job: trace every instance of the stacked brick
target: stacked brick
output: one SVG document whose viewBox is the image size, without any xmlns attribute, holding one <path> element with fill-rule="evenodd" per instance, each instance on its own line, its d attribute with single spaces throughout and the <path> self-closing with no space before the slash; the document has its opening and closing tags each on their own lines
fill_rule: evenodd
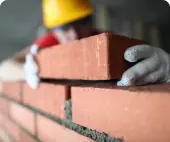
<svg viewBox="0 0 170 142">
<path fill-rule="evenodd" d="M 144 43 L 142 41 L 119 36 L 115 36 L 110 33 L 104 33 L 99 35 L 57 46 L 42 51 L 38 54 L 37 59 L 40 69 L 39 75 L 46 82 L 41 82 L 38 88 L 34 90 L 28 87 L 26 83 L 22 82 L 2 82 L 0 89 L 1 93 L 0 98 L 0 128 L 2 128 L 11 141 L 22 142 L 96 142 L 145 142 L 170 142 L 170 124 L 169 120 L 170 116 L 169 110 L 170 106 L 169 84 L 162 84 L 133 87 L 116 87 L 114 79 L 120 79 L 123 72 L 132 65 L 124 60 L 123 55 L 125 50 L 130 46 Z"/>
</svg>

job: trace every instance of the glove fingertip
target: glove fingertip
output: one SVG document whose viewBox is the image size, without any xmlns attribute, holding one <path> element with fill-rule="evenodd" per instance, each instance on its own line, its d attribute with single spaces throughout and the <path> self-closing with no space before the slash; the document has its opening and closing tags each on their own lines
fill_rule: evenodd
<svg viewBox="0 0 170 142">
<path fill-rule="evenodd" d="M 124 55 L 124 59 L 129 62 L 132 63 L 136 62 L 138 60 L 137 56 L 132 52 L 134 51 L 129 50 L 127 51 L 126 51 Z"/>
<path fill-rule="evenodd" d="M 31 54 L 36 55 L 38 53 L 39 47 L 38 45 L 33 45 L 30 49 Z"/>
<path fill-rule="evenodd" d="M 26 61 L 34 60 L 33 59 L 33 55 L 29 53 L 29 54 L 26 55 Z"/>
<path fill-rule="evenodd" d="M 27 84 L 31 87 L 29 88 L 36 89 L 37 89 L 39 84 L 40 83 L 35 82 L 37 83 L 34 82 L 34 83 Z"/>
<path fill-rule="evenodd" d="M 27 74 L 27 78 L 26 81 L 29 87 L 33 89 L 37 89 L 39 85 L 40 81 L 40 79 L 37 75 L 33 74 Z"/>
<path fill-rule="evenodd" d="M 117 84 L 118 87 L 124 86 L 122 82 L 120 81 L 118 81 Z"/>
<path fill-rule="evenodd" d="M 131 86 L 132 84 L 132 82 L 126 78 L 127 79 L 124 78 L 122 79 L 121 80 L 117 82 L 117 86 Z"/>
<path fill-rule="evenodd" d="M 122 87 L 129 86 L 129 85 L 122 81 L 118 81 L 120 82 L 117 82 L 117 86 L 120 87 Z"/>
<path fill-rule="evenodd" d="M 166 82 L 166 83 L 170 83 L 170 79 L 169 78 Z"/>
</svg>

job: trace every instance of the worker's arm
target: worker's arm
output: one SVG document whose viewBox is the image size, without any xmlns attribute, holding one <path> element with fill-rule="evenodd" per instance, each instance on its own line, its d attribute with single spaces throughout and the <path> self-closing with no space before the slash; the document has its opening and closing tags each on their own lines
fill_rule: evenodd
<svg viewBox="0 0 170 142">
<path fill-rule="evenodd" d="M 42 37 L 35 41 L 31 47 L 30 46 L 29 52 L 27 55 L 26 53 L 25 60 L 24 69 L 25 71 L 27 84 L 32 88 L 34 89 L 38 87 L 40 80 L 39 76 L 38 75 L 39 68 L 37 63 L 35 59 L 36 54 L 41 50 L 45 48 L 49 48 L 53 46 L 54 45 L 60 44 L 59 43 L 58 41 L 52 32 L 51 32 L 46 35 Z M 27 51 L 25 52 L 27 53 Z"/>
<path fill-rule="evenodd" d="M 12 57 L 12 59 L 16 61 L 21 63 L 25 63 L 25 58 L 28 53 L 30 53 L 31 49 L 32 50 L 35 50 L 35 46 L 37 46 L 37 48 L 41 49 L 48 48 L 59 43 L 55 37 L 54 36 L 52 32 L 48 33 L 47 35 L 43 36 L 35 41 L 32 45 L 25 48 L 21 51 Z M 35 51 L 31 51 L 33 52 Z"/>
<path fill-rule="evenodd" d="M 25 80 L 30 82 L 30 79 L 28 78 L 31 78 L 31 82 L 35 82 L 36 85 L 39 79 L 37 75 L 36 77 L 35 71 L 39 70 L 38 69 L 38 66 L 35 60 L 34 59 L 35 54 L 41 49 L 45 48 L 49 46 L 49 47 L 53 45 L 58 43 L 58 42 L 55 38 L 52 33 L 50 33 L 40 38 L 34 42 L 31 46 L 27 47 L 20 52 L 9 58 L 5 60 L 0 63 L 0 80 L 9 81 L 25 81 Z M 27 71 L 25 73 L 24 66 L 26 66 Z M 29 69 L 31 68 L 32 70 Z M 31 57 L 31 61 L 30 59 Z M 32 81 L 33 80 L 35 81 Z"/>
<path fill-rule="evenodd" d="M 127 61 L 132 62 L 141 61 L 126 71 L 123 75 L 121 81 L 117 82 L 118 86 L 125 86 L 142 85 L 151 83 L 164 82 L 170 82 L 170 55 L 160 48 L 152 47 L 148 45 L 140 45 L 132 47 L 131 47 L 126 51 L 124 56 Z"/>
<path fill-rule="evenodd" d="M 30 46 L 29 46 L 25 48 L 21 51 L 13 56 L 12 59 L 17 62 L 23 64 L 25 63 L 25 59 L 26 55 L 30 52 Z"/>
<path fill-rule="evenodd" d="M 25 57 L 26 55 L 29 51 L 29 47 L 26 48 L 22 51 L 13 56 L 8 58 L 4 60 L 0 63 L 0 80 L 3 81 L 25 81 L 26 79 L 26 78 L 23 66 L 25 62 Z"/>
</svg>

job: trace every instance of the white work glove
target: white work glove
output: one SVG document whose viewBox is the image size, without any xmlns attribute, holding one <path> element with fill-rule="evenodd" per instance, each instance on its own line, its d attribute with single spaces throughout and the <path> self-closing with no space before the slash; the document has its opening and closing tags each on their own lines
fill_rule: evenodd
<svg viewBox="0 0 170 142">
<path fill-rule="evenodd" d="M 26 55 L 26 61 L 24 65 L 24 68 L 26 76 L 26 81 L 29 86 L 33 89 L 36 89 L 38 87 L 40 80 L 40 78 L 38 76 L 38 72 L 39 70 L 38 65 L 35 58 L 36 54 L 38 53 L 39 47 L 38 45 L 33 45 L 30 49 L 30 53 Z"/>
<path fill-rule="evenodd" d="M 139 45 L 128 48 L 125 52 L 124 57 L 128 62 L 134 62 L 141 61 L 123 73 L 121 80 L 116 84 L 119 86 L 126 86 L 143 85 L 151 83 L 162 82 L 170 82 L 170 55 L 164 51 L 160 48 L 152 47 L 148 45 Z"/>
</svg>

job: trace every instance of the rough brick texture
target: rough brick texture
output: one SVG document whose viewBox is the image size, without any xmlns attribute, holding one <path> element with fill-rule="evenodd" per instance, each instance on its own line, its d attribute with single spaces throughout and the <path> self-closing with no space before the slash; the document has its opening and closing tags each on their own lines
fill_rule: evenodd
<svg viewBox="0 0 170 142">
<path fill-rule="evenodd" d="M 0 93 L 3 93 L 3 82 L 0 81 Z"/>
<path fill-rule="evenodd" d="M 115 79 L 119 79 L 124 71 L 129 67 L 128 63 L 124 59 L 124 51 L 130 46 L 139 44 L 143 44 L 143 41 L 138 40 L 120 36 L 116 35 L 113 36 L 111 33 L 105 33 L 98 35 L 76 41 L 70 42 L 69 43 L 56 46 L 41 51 L 37 57 L 40 68 L 40 73 L 39 75 L 43 78 L 52 78 L 71 79 L 94 80 L 102 80 Z"/>
<path fill-rule="evenodd" d="M 0 126 L 0 141 L 3 142 L 12 142 L 8 134 L 4 129 L 4 128 Z"/>
<path fill-rule="evenodd" d="M 170 136 L 169 134 L 170 130 L 170 120 L 169 122 L 170 114 L 170 97 L 169 93 L 170 89 L 170 85 L 166 84 L 162 84 L 160 85 L 153 85 L 142 87 L 134 87 L 121 89 L 116 87 L 93 88 L 89 87 L 76 87 L 72 88 L 72 102 L 73 118 L 73 122 L 77 123 L 84 126 L 103 132 L 107 133 L 114 137 L 118 137 L 123 138 L 125 142 L 170 142 Z"/>
<path fill-rule="evenodd" d="M 21 101 L 22 97 L 21 96 L 22 90 L 21 86 L 22 88 L 22 83 L 18 82 L 4 82 L 2 86 L 2 92 L 6 95 L 16 100 Z"/>
<path fill-rule="evenodd" d="M 6 115 L 10 114 L 9 113 L 9 101 L 3 98 L 0 98 L 0 113 L 2 113 Z"/>
<path fill-rule="evenodd" d="M 3 124 L 6 129 L 9 133 L 10 134 L 10 136 L 11 134 L 14 139 L 19 141 L 20 137 L 20 131 L 18 127 L 12 122 L 10 121 L 8 117 L 3 117 Z"/>
<path fill-rule="evenodd" d="M 35 122 L 35 114 L 26 108 L 25 108 L 20 105 L 13 103 L 11 103 L 10 108 L 10 117 L 25 128 L 33 134 L 35 134 L 35 130 L 36 132 L 35 127 L 36 129 Z"/>
<path fill-rule="evenodd" d="M 55 142 L 53 141 L 58 142 L 94 142 L 88 138 L 78 134 L 78 133 L 75 132 L 67 129 L 62 126 L 61 126 L 53 121 L 50 120 L 41 116 L 38 116 L 37 119 L 37 129 L 38 135 L 42 141 L 47 142 Z"/>
<path fill-rule="evenodd" d="M 3 126 L 10 135 L 16 142 L 37 142 L 34 138 L 25 132 L 20 128 L 13 122 L 7 117 L 2 115 L 0 115 L 0 122 L 2 126 L 3 124 Z"/>
<path fill-rule="evenodd" d="M 33 137 L 26 133 L 22 131 L 20 131 L 20 141 L 18 142 L 39 142 L 33 138 Z"/>
<path fill-rule="evenodd" d="M 70 89 L 66 86 L 62 85 L 57 85 L 51 84 L 41 83 L 38 89 L 34 90 L 35 89 L 32 89 L 25 84 L 24 87 L 24 91 L 23 89 L 24 95 L 24 103 L 39 109 L 46 112 L 47 113 L 53 115 L 55 115 L 61 118 L 65 118 L 65 102 L 70 95 L 68 89 Z"/>
<path fill-rule="evenodd" d="M 73 81 L 76 80 L 102 80 L 119 79 L 124 71 L 132 65 L 124 60 L 124 53 L 127 48 L 134 45 L 143 44 L 143 41 L 115 35 L 107 32 L 102 34 L 56 46 L 40 51 L 37 57 L 40 69 L 39 76 L 47 83 L 41 82 L 38 88 L 34 90 L 27 86 L 26 83 L 14 82 L 3 82 L 0 86 L 0 92 L 4 92 L 0 99 L 0 133 L 2 124 L 12 135 L 17 142 L 36 142 L 36 140 L 41 140 L 44 142 L 91 142 L 94 140 L 101 142 L 105 141 L 110 142 L 122 140 L 125 142 L 170 142 L 170 120 L 170 94 L 170 85 L 166 84 L 162 84 L 136 87 L 117 87 L 113 85 L 105 84 L 92 84 L 97 82 L 96 81 L 86 84 L 90 86 L 82 86 L 85 81 Z M 65 108 L 67 111 L 67 118 L 66 115 Z M 76 87 L 75 84 L 80 86 Z"/>
</svg>

